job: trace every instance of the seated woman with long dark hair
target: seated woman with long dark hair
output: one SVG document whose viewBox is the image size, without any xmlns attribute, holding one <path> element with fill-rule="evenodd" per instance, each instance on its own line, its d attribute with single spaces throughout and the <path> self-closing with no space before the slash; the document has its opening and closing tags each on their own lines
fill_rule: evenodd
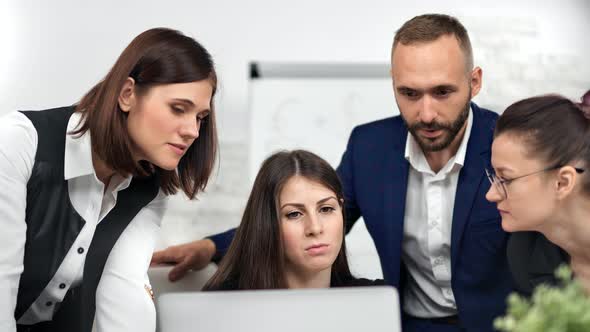
<svg viewBox="0 0 590 332">
<path fill-rule="evenodd" d="M 511 267 L 518 289 L 529 293 L 536 285 L 549 281 L 554 268 L 562 262 L 569 262 L 574 273 L 589 292 L 590 289 L 590 183 L 590 90 L 584 96 L 581 103 L 575 103 L 564 97 L 553 95 L 534 97 L 520 101 L 508 107 L 497 121 L 492 148 L 492 166 L 487 175 L 492 184 L 486 198 L 496 203 L 502 218 L 502 228 L 509 232 L 533 231 L 538 233 L 526 233 L 511 239 L 508 252 Z"/>
<path fill-rule="evenodd" d="M 381 284 L 381 282 L 354 278 L 350 272 L 346 256 L 343 206 L 344 202 L 341 184 L 335 171 L 326 161 L 311 152 L 298 150 L 290 152 L 279 152 L 265 160 L 256 178 L 239 227 L 227 253 L 221 262 L 217 271 L 202 290 L 231 290 L 295 288 L 319 288 Z"/>
</svg>

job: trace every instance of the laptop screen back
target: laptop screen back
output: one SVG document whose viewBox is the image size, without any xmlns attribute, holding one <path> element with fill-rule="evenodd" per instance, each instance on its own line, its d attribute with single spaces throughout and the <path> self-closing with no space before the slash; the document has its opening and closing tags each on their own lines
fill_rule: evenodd
<svg viewBox="0 0 590 332">
<path fill-rule="evenodd" d="M 398 295 L 394 288 L 386 286 L 372 287 L 293 290 L 242 291 L 219 292 L 172 293 L 164 294 L 157 299 L 159 332 L 197 332 L 201 331 L 214 332 L 241 331 L 274 332 L 278 331 L 291 332 L 337 331 L 342 332 L 380 331 L 397 332 L 401 331 L 399 313 L 400 313 Z"/>
</svg>

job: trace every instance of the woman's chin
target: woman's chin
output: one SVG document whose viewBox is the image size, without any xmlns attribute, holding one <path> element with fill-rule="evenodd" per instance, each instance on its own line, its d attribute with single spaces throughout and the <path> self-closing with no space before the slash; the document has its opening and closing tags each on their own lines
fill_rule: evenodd
<svg viewBox="0 0 590 332">
<path fill-rule="evenodd" d="M 330 258 L 326 257 L 317 257 L 312 260 L 306 264 L 306 269 L 310 271 L 320 272 L 333 266 L 334 260 Z"/>
<path fill-rule="evenodd" d="M 501 225 L 501 226 L 504 231 L 512 233 L 513 232 L 523 231 L 527 231 L 529 229 L 526 229 L 521 226 L 511 218 L 502 218 Z"/>
<path fill-rule="evenodd" d="M 159 161 L 153 162 L 153 164 L 162 169 L 168 171 L 173 171 L 177 169 L 178 165 L 178 160 L 168 160 L 164 161 Z"/>
</svg>

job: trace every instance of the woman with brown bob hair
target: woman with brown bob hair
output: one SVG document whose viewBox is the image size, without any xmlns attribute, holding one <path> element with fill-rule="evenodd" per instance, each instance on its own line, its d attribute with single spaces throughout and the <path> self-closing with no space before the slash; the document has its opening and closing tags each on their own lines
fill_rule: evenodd
<svg viewBox="0 0 590 332">
<path fill-rule="evenodd" d="M 487 170 L 489 180 L 492 184 L 486 196 L 489 201 L 496 203 L 502 219 L 502 229 L 513 233 L 508 248 L 509 263 L 518 289 L 524 293 L 531 293 L 536 285 L 553 281 L 553 270 L 563 262 L 568 262 L 576 276 L 590 293 L 590 185 L 590 90 L 584 96 L 581 103 L 576 103 L 564 97 L 556 95 L 539 96 L 522 100 L 509 106 L 497 121 L 492 148 L 492 169 Z"/>
<path fill-rule="evenodd" d="M 157 28 L 143 32 L 128 45 L 104 79 L 94 86 L 76 105 L 48 110 L 15 112 L 4 116 L 0 123 L 0 239 L 3 249 L 0 254 L 0 331 L 91 331 L 94 324 L 96 331 L 155 331 L 155 313 L 147 272 L 168 196 L 180 190 L 192 199 L 207 185 L 217 155 L 217 138 L 213 100 L 218 84 L 212 56 L 199 43 L 175 30 Z"/>
<path fill-rule="evenodd" d="M 344 233 L 345 222 L 343 210 L 344 201 L 341 184 L 335 171 L 326 161 L 311 152 L 299 150 L 288 152 L 278 152 L 265 160 L 257 175 L 240 224 L 228 250 L 213 277 L 208 281 L 202 290 L 232 290 L 298 288 L 319 288 L 349 286 L 363 286 L 384 283 L 354 278 L 351 274 L 347 260 Z"/>
</svg>

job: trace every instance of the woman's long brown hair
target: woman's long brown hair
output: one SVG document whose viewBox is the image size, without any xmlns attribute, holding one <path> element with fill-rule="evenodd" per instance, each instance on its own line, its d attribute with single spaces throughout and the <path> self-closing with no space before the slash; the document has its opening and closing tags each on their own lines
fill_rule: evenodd
<svg viewBox="0 0 590 332">
<path fill-rule="evenodd" d="M 311 152 L 300 150 L 289 152 L 278 152 L 265 160 L 256 178 L 245 209 L 242 219 L 231 244 L 217 271 L 202 290 L 219 290 L 228 280 L 236 284 L 238 289 L 270 289 L 287 288 L 284 272 L 284 249 L 282 241 L 279 211 L 279 195 L 286 182 L 293 176 L 301 176 L 324 186 L 334 192 L 339 201 L 343 203 L 343 194 L 341 184 L 335 170 L 324 160 Z M 343 236 L 341 249 L 332 267 L 332 281 L 340 283 L 345 280 L 352 278 L 346 257 L 346 250 Z M 345 224 L 343 212 L 343 228 Z"/>
<path fill-rule="evenodd" d="M 212 58 L 205 48 L 193 39 L 177 31 L 164 28 L 154 28 L 146 31 L 137 36 L 125 49 L 104 79 L 93 87 L 81 100 L 75 110 L 82 113 L 81 126 L 71 134 L 80 135 L 90 131 L 93 152 L 112 169 L 122 174 L 145 175 L 152 172 L 152 167 L 160 178 L 160 187 L 167 194 L 175 194 L 179 188 L 190 198 L 194 198 L 197 193 L 205 188 L 214 166 L 218 148 L 218 144 L 213 99 L 217 86 L 217 78 Z M 202 122 L 199 132 L 199 137 L 190 147 L 181 159 L 176 171 L 167 171 L 145 163 L 137 163 L 132 157 L 133 143 L 127 131 L 126 120 L 128 115 L 119 109 L 118 98 L 124 83 L 129 77 L 135 80 L 136 93 L 140 95 L 145 94 L 151 87 L 164 84 L 185 83 L 206 80 L 210 82 L 213 88 L 210 110 L 210 115 Z"/>
</svg>

